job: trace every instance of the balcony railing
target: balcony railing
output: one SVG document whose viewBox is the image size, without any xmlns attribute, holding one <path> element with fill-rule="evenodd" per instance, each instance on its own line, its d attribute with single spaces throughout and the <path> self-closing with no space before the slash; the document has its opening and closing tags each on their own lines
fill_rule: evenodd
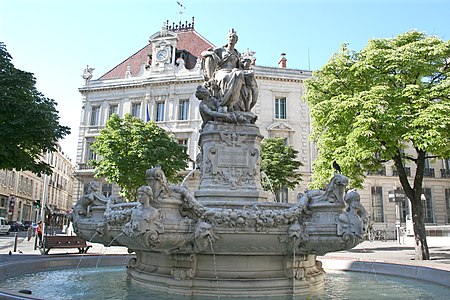
<svg viewBox="0 0 450 300">
<path fill-rule="evenodd" d="M 78 170 L 90 170 L 94 169 L 93 167 L 88 164 L 83 163 L 79 163 L 81 164 L 78 164 Z"/>
<path fill-rule="evenodd" d="M 377 175 L 386 176 L 386 170 L 384 166 L 383 168 L 377 171 L 367 171 L 367 175 Z"/>
<path fill-rule="evenodd" d="M 411 168 L 409 167 L 405 167 L 405 170 L 407 177 L 411 177 Z M 394 167 L 393 172 L 393 176 L 397 177 L 398 175 L 398 173 L 396 169 Z"/>
<path fill-rule="evenodd" d="M 435 177 L 435 173 L 434 168 L 425 168 L 424 171 L 424 177 L 436 178 Z"/>
<path fill-rule="evenodd" d="M 450 178 L 450 169 L 440 169 L 441 174 L 441 178 Z"/>
</svg>

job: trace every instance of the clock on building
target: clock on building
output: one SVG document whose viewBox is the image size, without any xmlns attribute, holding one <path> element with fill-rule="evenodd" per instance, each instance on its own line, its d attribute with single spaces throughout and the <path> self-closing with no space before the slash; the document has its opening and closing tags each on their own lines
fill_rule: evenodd
<svg viewBox="0 0 450 300">
<path fill-rule="evenodd" d="M 167 50 L 168 49 L 161 49 L 157 51 L 156 55 L 156 59 L 159 61 L 163 61 L 167 59 L 169 54 Z"/>
</svg>

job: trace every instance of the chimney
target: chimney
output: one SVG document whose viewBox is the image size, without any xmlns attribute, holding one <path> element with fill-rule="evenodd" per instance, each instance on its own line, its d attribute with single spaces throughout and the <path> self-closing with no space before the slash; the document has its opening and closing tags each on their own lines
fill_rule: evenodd
<svg viewBox="0 0 450 300">
<path fill-rule="evenodd" d="M 281 53 L 281 57 L 278 63 L 279 68 L 286 68 L 286 62 L 287 60 L 285 56 L 287 55 L 285 53 Z"/>
</svg>

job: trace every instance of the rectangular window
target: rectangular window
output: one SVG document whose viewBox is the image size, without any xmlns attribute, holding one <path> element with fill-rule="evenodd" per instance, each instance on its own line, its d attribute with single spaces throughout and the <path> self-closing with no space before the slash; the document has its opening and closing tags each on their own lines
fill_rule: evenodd
<svg viewBox="0 0 450 300">
<path fill-rule="evenodd" d="M 440 170 L 441 172 L 441 178 L 450 178 L 450 159 L 443 159 L 443 166 L 444 168 Z"/>
<path fill-rule="evenodd" d="M 188 144 L 188 139 L 179 139 L 177 140 L 179 145 L 187 146 Z"/>
<path fill-rule="evenodd" d="M 104 195 L 107 199 L 110 195 L 111 197 L 112 191 L 112 184 L 108 184 L 104 183 L 106 184 L 102 184 L 102 191 L 103 197 Z"/>
<path fill-rule="evenodd" d="M 434 223 L 433 209 L 432 200 L 431 188 L 423 188 L 423 193 L 421 198 L 424 211 L 424 222 L 427 223 Z"/>
<path fill-rule="evenodd" d="M 141 103 L 132 103 L 131 112 L 132 115 L 138 118 L 140 118 L 141 112 Z"/>
<path fill-rule="evenodd" d="M 86 148 L 86 157 L 87 163 L 91 160 L 96 160 L 96 155 L 92 149 L 91 148 L 91 144 L 93 143 L 87 143 Z"/>
<path fill-rule="evenodd" d="M 284 186 L 276 193 L 276 202 L 283 203 L 288 203 L 288 188 Z"/>
<path fill-rule="evenodd" d="M 411 216 L 410 215 L 410 203 L 409 199 L 405 196 L 403 201 L 401 203 L 401 213 L 400 218 L 401 222 L 406 222 L 407 218 L 408 215 L 410 220 Z"/>
<path fill-rule="evenodd" d="M 178 119 L 181 120 L 188 120 L 189 112 L 189 100 L 187 99 L 183 99 L 179 101 L 179 114 Z"/>
<path fill-rule="evenodd" d="M 379 187 L 371 187 L 372 208 L 372 220 L 375 222 L 384 222 L 383 202 L 382 187 L 377 186 Z"/>
<path fill-rule="evenodd" d="M 99 124 L 100 106 L 93 106 L 92 109 L 91 114 L 90 125 L 99 125 Z"/>
<path fill-rule="evenodd" d="M 449 225 L 450 223 L 450 189 L 445 189 L 446 208 L 447 222 Z"/>
<path fill-rule="evenodd" d="M 118 114 L 118 104 L 111 104 L 109 105 L 108 118 L 109 118 L 114 114 Z"/>
<path fill-rule="evenodd" d="M 280 119 L 286 119 L 286 98 L 284 97 L 282 98 L 276 98 L 275 101 L 275 118 Z"/>
<path fill-rule="evenodd" d="M 186 149 L 186 153 L 188 149 L 188 139 L 178 139 L 177 141 L 179 145 L 181 145 L 185 147 Z"/>
<path fill-rule="evenodd" d="M 155 121 L 158 122 L 164 121 L 164 116 L 165 104 L 164 102 L 160 102 L 156 104 L 156 116 Z"/>
</svg>

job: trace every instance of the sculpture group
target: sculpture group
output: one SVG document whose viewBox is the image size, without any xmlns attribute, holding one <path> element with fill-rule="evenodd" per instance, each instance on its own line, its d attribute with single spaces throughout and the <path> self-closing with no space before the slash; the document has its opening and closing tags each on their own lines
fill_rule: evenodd
<svg viewBox="0 0 450 300">
<path fill-rule="evenodd" d="M 192 192 L 184 187 L 169 184 L 160 166 L 151 167 L 144 175 L 148 184 L 138 189 L 138 202 L 125 202 L 101 197 L 95 187 L 75 205 L 73 219 L 77 234 L 89 240 L 109 246 L 114 245 L 125 246 L 137 256 L 130 260 L 128 272 L 131 279 L 152 289 L 186 295 L 239 297 L 248 294 L 265 297 L 308 294 L 322 289 L 324 285 L 324 272 L 315 256 L 354 247 L 363 240 L 367 228 L 368 216 L 361 204 L 357 191 L 344 192 L 349 180 L 344 176 L 336 173 L 324 190 L 312 190 L 299 195 L 295 203 L 268 203 L 260 182 L 260 144 L 262 137 L 255 123 L 256 117 L 251 111 L 257 100 L 258 89 L 249 60 L 236 51 L 237 33 L 231 30 L 225 47 L 206 50 L 201 54 L 205 81 L 194 93 L 200 101 L 200 111 L 203 121 L 199 143 L 201 152 L 197 160 L 200 167 L 201 177 L 199 190 Z"/>
</svg>

